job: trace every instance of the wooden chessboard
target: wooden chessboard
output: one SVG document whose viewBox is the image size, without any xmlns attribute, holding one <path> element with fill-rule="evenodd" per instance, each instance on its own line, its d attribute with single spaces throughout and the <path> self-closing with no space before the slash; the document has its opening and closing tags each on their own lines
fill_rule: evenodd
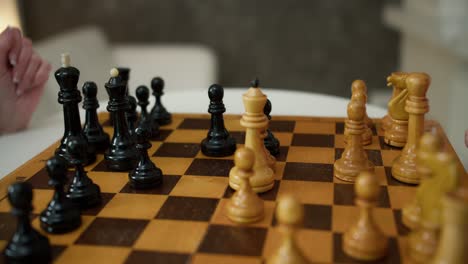
<svg viewBox="0 0 468 264">
<path fill-rule="evenodd" d="M 103 202 L 100 207 L 83 211 L 83 225 L 76 231 L 63 235 L 48 235 L 53 246 L 54 259 L 58 263 L 155 263 L 260 263 L 276 249 L 280 240 L 274 216 L 275 201 L 284 193 L 294 193 L 304 205 L 305 213 L 304 226 L 298 233 L 298 243 L 310 261 L 324 263 L 349 263 L 353 261 L 344 254 L 341 248 L 342 235 L 357 216 L 358 211 L 354 204 L 354 185 L 340 181 L 333 176 L 333 163 L 342 153 L 344 146 L 343 140 L 344 120 L 339 118 L 293 117 L 274 117 L 269 126 L 281 143 L 281 152 L 277 158 L 275 184 L 273 189 L 259 196 L 265 200 L 266 214 L 264 220 L 254 225 L 239 226 L 230 222 L 223 213 L 226 201 L 234 192 L 228 186 L 228 174 L 233 164 L 233 158 L 209 158 L 201 153 L 199 144 L 206 135 L 210 123 L 208 115 L 175 114 L 171 125 L 161 127 L 161 134 L 149 151 L 151 158 L 164 172 L 164 184 L 154 190 L 138 191 L 129 188 L 127 173 L 112 172 L 107 169 L 102 154 L 98 155 L 96 162 L 86 167 L 90 177 L 101 187 Z M 383 134 L 378 125 L 373 130 L 373 144 L 365 147 L 369 157 L 376 166 L 376 174 L 381 184 L 381 194 L 375 216 L 379 225 L 390 238 L 390 251 L 384 262 L 389 263 L 403 262 L 405 239 L 408 230 L 401 224 L 401 208 L 409 202 L 413 196 L 416 187 L 398 182 L 391 177 L 391 164 L 401 150 L 383 144 Z M 48 176 L 44 167 L 45 162 L 54 152 L 57 142 L 0 181 L 0 249 L 4 247 L 15 229 L 16 221 L 9 213 L 10 207 L 5 196 L 8 185 L 15 181 L 29 181 L 34 187 L 34 202 L 33 226 L 39 229 L 39 220 L 37 216 L 47 205 L 54 191 L 48 186 Z M 245 132 L 239 123 L 240 116 L 225 115 L 226 126 L 239 144 L 243 144 Z M 426 127 L 439 126 L 436 122 L 426 122 Z M 106 121 L 105 130 L 112 135 L 112 129 Z M 101 122 L 108 119 L 107 114 L 100 114 Z M 453 150 L 447 140 L 447 148 Z"/>
</svg>

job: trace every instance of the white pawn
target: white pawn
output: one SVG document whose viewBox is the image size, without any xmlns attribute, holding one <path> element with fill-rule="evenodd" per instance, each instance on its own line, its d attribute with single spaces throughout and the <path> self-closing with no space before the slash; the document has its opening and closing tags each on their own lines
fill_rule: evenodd
<svg viewBox="0 0 468 264">
<path fill-rule="evenodd" d="M 303 207 L 293 196 L 285 196 L 280 198 L 276 209 L 276 215 L 279 225 L 279 229 L 283 236 L 280 246 L 267 261 L 267 264 L 304 264 L 309 263 L 297 245 L 295 239 L 295 234 L 297 230 L 302 223 L 304 215 Z"/>
<path fill-rule="evenodd" d="M 242 224 L 246 224 L 259 221 L 263 218 L 264 212 L 264 203 L 253 190 L 250 182 L 250 178 L 253 174 L 253 167 L 255 160 L 255 155 L 253 151 L 248 148 L 243 147 L 238 149 L 235 153 L 234 160 L 236 169 L 235 171 L 240 181 L 240 185 L 239 190 L 235 192 L 227 204 L 226 211 L 227 216 L 231 221 Z"/>
</svg>

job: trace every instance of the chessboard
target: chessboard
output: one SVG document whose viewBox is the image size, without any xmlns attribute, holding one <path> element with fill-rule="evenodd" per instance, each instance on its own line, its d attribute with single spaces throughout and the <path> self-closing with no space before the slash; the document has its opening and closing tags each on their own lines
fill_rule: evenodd
<svg viewBox="0 0 468 264">
<path fill-rule="evenodd" d="M 215 158 L 204 156 L 200 150 L 200 144 L 210 126 L 209 115 L 197 114 L 173 114 L 173 123 L 162 127 L 159 138 L 153 141 L 149 152 L 151 158 L 164 174 L 162 186 L 148 190 L 133 190 L 128 183 L 128 173 L 108 171 L 102 153 L 94 163 L 86 167 L 88 174 L 101 188 L 103 201 L 99 207 L 83 211 L 81 228 L 63 235 L 47 234 L 40 229 L 38 215 L 50 201 L 53 191 L 48 182 L 45 161 L 52 156 L 58 142 L 51 146 L 0 181 L 0 248 L 4 248 L 14 231 L 17 222 L 10 213 L 10 205 L 5 197 L 7 186 L 16 181 L 29 181 L 34 188 L 32 225 L 48 236 L 53 248 L 54 263 L 262 263 L 277 247 L 281 239 L 274 215 L 277 198 L 286 193 L 292 193 L 303 203 L 305 216 L 302 227 L 298 233 L 298 245 L 311 262 L 328 263 L 350 263 L 355 262 L 342 252 L 342 235 L 349 227 L 358 214 L 358 208 L 354 206 L 354 185 L 333 178 L 333 162 L 340 157 L 344 147 L 344 118 L 274 116 L 269 126 L 281 143 L 280 153 L 277 157 L 274 189 L 259 195 L 265 202 L 265 218 L 256 224 L 242 226 L 233 223 L 224 215 L 226 202 L 234 192 L 228 185 L 228 174 L 233 165 L 233 157 Z M 378 206 L 374 212 L 378 225 L 390 237 L 389 255 L 378 263 L 402 263 L 405 258 L 405 236 L 410 231 L 401 223 L 401 208 L 412 200 L 416 187 L 399 182 L 390 176 L 392 161 L 402 150 L 385 145 L 379 122 L 375 120 L 372 145 L 364 146 L 370 159 L 375 165 L 375 171 L 381 186 L 381 191 Z M 224 115 L 227 128 L 241 146 L 244 142 L 245 130 L 239 123 L 240 116 Z M 107 112 L 99 115 L 105 131 L 112 135 L 113 128 L 109 125 Z M 443 131 L 436 122 L 426 120 L 426 130 L 436 128 Z M 454 151 L 445 137 L 447 149 Z"/>
</svg>

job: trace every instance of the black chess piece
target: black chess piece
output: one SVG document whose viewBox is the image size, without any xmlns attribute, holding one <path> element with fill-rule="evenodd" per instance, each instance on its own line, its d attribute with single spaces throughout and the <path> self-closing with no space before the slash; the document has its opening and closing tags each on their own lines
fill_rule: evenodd
<svg viewBox="0 0 468 264">
<path fill-rule="evenodd" d="M 46 167 L 50 178 L 49 185 L 54 187 L 55 191 L 52 199 L 45 210 L 40 213 L 40 222 L 41 228 L 47 232 L 60 234 L 61 233 L 66 233 L 74 230 L 81 225 L 81 215 L 79 207 L 68 198 L 67 198 L 64 190 L 64 186 L 67 181 L 67 165 L 66 160 L 58 156 L 55 156 L 47 161 Z"/>
<path fill-rule="evenodd" d="M 138 126 L 143 123 L 147 122 L 149 126 L 151 131 L 150 136 L 151 139 L 154 139 L 158 137 L 160 132 L 159 131 L 159 124 L 153 120 L 147 110 L 147 107 L 149 103 L 149 90 L 146 86 L 142 85 L 136 88 L 136 95 L 138 99 L 138 105 L 140 106 L 141 110 L 140 118 L 138 122 Z"/>
<path fill-rule="evenodd" d="M 70 137 L 79 137 L 85 139 L 87 143 L 86 137 L 82 130 L 78 104 L 82 98 L 77 86 L 80 73 L 78 69 L 69 65 L 69 56 L 63 53 L 62 58 L 62 67 L 55 72 L 55 77 L 60 87 L 60 90 L 58 96 L 58 102 L 63 105 L 64 121 L 64 134 L 61 140 L 60 146 L 56 150 L 56 154 L 64 158 L 69 162 L 73 158 L 67 151 L 67 145 Z M 86 164 L 89 164 L 95 161 L 95 150 L 92 146 L 87 148 L 87 152 L 83 158 Z"/>
<path fill-rule="evenodd" d="M 68 151 L 73 154 L 74 159 L 69 162 L 75 167 L 75 174 L 73 178 L 72 182 L 69 187 L 68 192 L 66 196 L 68 198 L 82 209 L 90 208 L 100 204 L 101 200 L 101 196 L 100 187 L 91 180 L 84 169 L 82 157 L 86 152 L 86 146 L 85 141 L 79 138 L 70 138 L 68 145 Z"/>
<path fill-rule="evenodd" d="M 109 169 L 119 171 L 128 171 L 134 168 L 137 160 L 137 154 L 133 140 L 130 134 L 125 116 L 125 112 L 129 106 L 127 102 L 125 93 L 126 91 L 126 86 L 119 75 L 117 69 L 112 69 L 111 73 L 112 75 L 109 81 L 105 85 L 109 98 L 109 102 L 107 108 L 113 118 L 114 132 L 110 147 L 105 154 L 105 158 Z"/>
<path fill-rule="evenodd" d="M 280 143 L 279 141 L 274 135 L 268 127 L 267 131 L 267 135 L 264 139 L 264 143 L 265 147 L 269 150 L 270 154 L 274 156 L 278 155 L 280 151 Z M 272 120 L 270 115 L 272 108 L 271 102 L 268 98 L 264 108 L 264 114 L 267 116 L 268 120 Z"/>
<path fill-rule="evenodd" d="M 221 157 L 232 155 L 236 149 L 236 142 L 234 138 L 230 136 L 224 125 L 223 114 L 226 110 L 222 100 L 224 95 L 224 90 L 222 86 L 217 84 L 214 84 L 209 87 L 208 94 L 210 99 L 210 103 L 208 111 L 211 115 L 211 125 L 206 138 L 201 142 L 201 147 L 202 153 L 206 155 L 206 156 Z"/>
<path fill-rule="evenodd" d="M 147 150 L 152 146 L 149 140 L 151 134 L 150 127 L 150 122 L 141 122 L 135 131 L 136 139 L 136 147 L 139 153 L 139 160 L 136 168 L 129 173 L 129 178 L 130 184 L 133 188 L 138 189 L 146 189 L 158 186 L 162 183 L 162 173 L 161 169 L 156 166 L 150 159 Z"/>
<path fill-rule="evenodd" d="M 50 263 L 52 258 L 52 250 L 48 238 L 42 235 L 31 226 L 30 219 L 30 214 L 33 210 L 32 201 L 33 195 L 32 186 L 26 182 L 18 182 L 11 185 L 8 189 L 8 197 L 9 201 L 12 206 L 12 214 L 17 217 L 18 221 L 17 227 L 15 232 L 5 248 L 3 254 L 6 263 Z"/>
<path fill-rule="evenodd" d="M 129 92 L 128 83 L 130 75 L 130 68 L 124 67 L 118 67 L 117 69 L 122 80 L 125 84 L 126 88 L 126 93 L 127 101 L 130 107 L 126 109 L 125 115 L 127 122 L 130 134 L 131 135 L 133 136 L 137 119 L 138 119 L 138 115 L 136 110 L 137 106 L 137 102 L 135 98 Z"/>
<path fill-rule="evenodd" d="M 164 94 L 163 91 L 165 84 L 164 80 L 160 77 L 156 77 L 152 79 L 151 83 L 151 87 L 156 100 L 154 105 L 151 111 L 151 115 L 154 121 L 155 121 L 161 126 L 169 124 L 172 122 L 172 117 L 170 113 L 164 107 L 161 102 L 161 96 Z"/>
<path fill-rule="evenodd" d="M 96 149 L 96 151 L 105 151 L 108 147 L 110 143 L 110 138 L 108 134 L 104 132 L 102 127 L 99 122 L 97 112 L 96 110 L 100 107 L 96 97 L 97 93 L 97 87 L 96 83 L 92 82 L 85 82 L 82 88 L 82 92 L 84 96 L 83 107 L 86 111 L 86 116 L 83 131 L 88 141 L 88 144 Z"/>
</svg>

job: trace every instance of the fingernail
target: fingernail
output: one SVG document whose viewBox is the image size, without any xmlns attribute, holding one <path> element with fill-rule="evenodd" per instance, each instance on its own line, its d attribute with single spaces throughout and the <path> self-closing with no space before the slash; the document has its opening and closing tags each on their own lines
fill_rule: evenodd
<svg viewBox="0 0 468 264">
<path fill-rule="evenodd" d="M 9 58 L 10 62 L 11 65 L 15 66 L 16 64 L 16 55 L 14 54 L 10 54 Z"/>
<path fill-rule="evenodd" d="M 23 91 L 19 89 L 17 89 L 16 92 L 16 94 L 18 97 L 22 95 L 23 93 Z"/>
</svg>

